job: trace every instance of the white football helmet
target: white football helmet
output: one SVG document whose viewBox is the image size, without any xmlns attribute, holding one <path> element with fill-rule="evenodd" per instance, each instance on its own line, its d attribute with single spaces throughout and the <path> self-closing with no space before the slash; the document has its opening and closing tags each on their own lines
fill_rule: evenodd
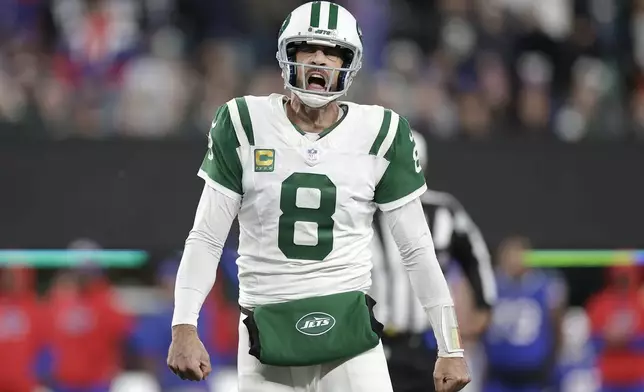
<svg viewBox="0 0 644 392">
<path fill-rule="evenodd" d="M 329 1 L 315 1 L 300 6 L 290 13 L 283 23 L 278 36 L 278 50 L 276 56 L 282 70 L 282 74 L 286 88 L 294 92 L 302 101 L 305 105 L 316 108 L 322 107 L 344 95 L 350 86 L 356 74 L 361 67 L 363 51 L 362 34 L 357 22 L 353 15 L 343 7 Z M 310 65 L 295 62 L 295 55 L 298 45 L 302 43 L 344 48 L 344 62 L 341 68 Z M 332 81 L 339 74 L 337 87 L 336 91 L 331 90 L 332 83 L 327 82 L 325 91 L 315 91 L 307 90 L 305 80 L 305 86 L 297 86 L 297 72 L 306 72 L 306 67 L 329 70 Z"/>
</svg>

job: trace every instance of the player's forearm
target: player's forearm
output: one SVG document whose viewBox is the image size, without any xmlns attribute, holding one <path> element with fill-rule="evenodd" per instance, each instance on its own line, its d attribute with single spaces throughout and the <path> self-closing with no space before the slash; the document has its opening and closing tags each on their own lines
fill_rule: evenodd
<svg viewBox="0 0 644 392">
<path fill-rule="evenodd" d="M 453 305 L 453 300 L 443 273 L 436 256 L 430 230 L 424 217 L 422 207 L 419 200 L 415 200 L 399 208 L 383 213 L 384 219 L 392 234 L 400 252 L 403 263 L 409 274 L 413 288 L 424 309 L 440 305 Z"/>
<path fill-rule="evenodd" d="M 183 324 L 187 324 L 196 326 L 201 308 L 216 279 L 216 273 L 221 254 L 232 223 L 239 209 L 240 201 L 232 199 L 206 185 L 198 206 L 194 224 L 186 241 L 181 263 L 177 274 L 175 290 L 175 305 L 172 326 Z"/>
<path fill-rule="evenodd" d="M 440 265 L 436 256 L 430 231 L 424 216 L 422 206 L 418 199 L 399 208 L 384 213 L 383 215 L 398 247 L 405 267 L 409 275 L 410 281 L 415 293 L 428 316 L 437 339 L 440 356 L 463 356 L 459 343 L 452 334 L 456 327 L 456 317 L 454 311 L 454 303 Z"/>
</svg>

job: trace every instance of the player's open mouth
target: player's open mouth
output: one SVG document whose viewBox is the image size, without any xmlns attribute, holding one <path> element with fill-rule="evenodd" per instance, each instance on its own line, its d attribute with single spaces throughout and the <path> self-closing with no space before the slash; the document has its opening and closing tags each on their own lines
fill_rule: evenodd
<svg viewBox="0 0 644 392">
<path fill-rule="evenodd" d="M 306 89 L 309 90 L 322 91 L 326 91 L 327 80 L 325 76 L 321 73 L 317 72 L 312 72 L 307 75 L 307 80 Z"/>
</svg>

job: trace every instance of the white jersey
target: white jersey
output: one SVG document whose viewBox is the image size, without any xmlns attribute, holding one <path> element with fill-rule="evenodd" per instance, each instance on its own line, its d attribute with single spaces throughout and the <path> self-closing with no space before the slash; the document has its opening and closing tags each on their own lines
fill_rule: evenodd
<svg viewBox="0 0 644 392">
<path fill-rule="evenodd" d="M 426 189 L 417 151 L 408 122 L 393 112 L 380 107 L 341 102 L 344 114 L 338 122 L 315 137 L 308 137 L 289 121 L 284 106 L 285 96 L 274 94 L 267 97 L 249 96 L 233 99 L 219 109 L 209 132 L 209 149 L 198 174 L 212 187 L 233 198 L 241 199 L 239 218 L 240 231 L 238 264 L 240 288 L 239 305 L 250 308 L 260 305 L 349 291 L 368 291 L 370 287 L 372 222 L 376 208 L 386 211 L 401 206 L 422 194 Z"/>
</svg>

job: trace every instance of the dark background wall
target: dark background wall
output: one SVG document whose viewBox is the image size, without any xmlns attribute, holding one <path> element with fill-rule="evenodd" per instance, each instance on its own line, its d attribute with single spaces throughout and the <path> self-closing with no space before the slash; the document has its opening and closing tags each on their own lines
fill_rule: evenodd
<svg viewBox="0 0 644 392">
<path fill-rule="evenodd" d="M 58 247 L 79 236 L 87 236 L 110 248 L 129 247 L 151 249 L 180 248 L 191 225 L 202 184 L 196 173 L 205 150 L 205 143 L 194 142 L 68 141 L 56 143 L 1 143 L 0 148 L 0 248 Z M 430 142 L 428 180 L 430 188 L 450 191 L 460 199 L 482 229 L 492 248 L 505 236 L 516 233 L 528 236 L 537 248 L 615 248 L 644 247 L 641 225 L 644 221 L 644 154 L 634 146 L 626 144 L 577 145 L 525 142 L 446 143 Z"/>
</svg>

